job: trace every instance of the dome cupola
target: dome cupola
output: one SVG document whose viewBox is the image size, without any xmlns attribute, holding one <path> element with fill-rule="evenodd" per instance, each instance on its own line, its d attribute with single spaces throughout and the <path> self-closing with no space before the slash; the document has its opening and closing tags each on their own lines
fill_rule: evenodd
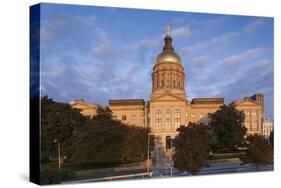
<svg viewBox="0 0 281 188">
<path fill-rule="evenodd" d="M 184 67 L 179 56 L 174 52 L 174 49 L 172 45 L 172 39 L 168 26 L 168 31 L 164 39 L 165 43 L 162 53 L 159 54 L 156 60 L 153 68 L 152 79 L 152 87 L 153 93 L 164 90 L 167 91 L 185 93 L 185 80 Z"/>
<path fill-rule="evenodd" d="M 174 49 L 172 45 L 172 40 L 173 40 L 171 36 L 169 27 L 168 26 L 168 30 L 166 35 L 164 39 L 165 44 L 163 48 L 163 50 L 157 57 L 155 61 L 155 66 L 156 64 L 165 63 L 172 63 L 181 64 L 181 60 L 179 56 L 174 51 Z"/>
</svg>

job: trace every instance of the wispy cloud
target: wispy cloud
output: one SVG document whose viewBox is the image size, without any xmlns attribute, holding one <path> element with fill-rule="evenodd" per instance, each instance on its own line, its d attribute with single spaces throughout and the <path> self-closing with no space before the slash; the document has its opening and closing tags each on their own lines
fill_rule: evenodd
<svg viewBox="0 0 281 188">
<path fill-rule="evenodd" d="M 192 53 L 192 52 L 200 50 L 207 46 L 207 42 L 202 43 L 200 42 L 193 45 L 187 46 L 182 47 L 180 50 L 184 53 Z"/>
<path fill-rule="evenodd" d="M 242 30 L 246 32 L 250 32 L 254 31 L 259 28 L 265 25 L 266 24 L 266 20 L 262 18 L 258 18 L 256 19 L 250 23 L 248 25 L 244 26 Z"/>
<path fill-rule="evenodd" d="M 193 58 L 191 62 L 194 64 L 195 62 L 195 64 L 199 63 L 203 63 L 209 61 L 210 60 L 210 56 L 206 55 L 202 55 L 204 56 L 201 56 Z"/>
<path fill-rule="evenodd" d="M 162 50 L 164 33 L 163 27 L 168 24 L 174 25 L 171 31 L 174 41 L 173 45 L 176 51 L 182 58 L 186 75 L 186 89 L 189 99 L 196 97 L 225 97 L 227 103 L 260 91 L 266 93 L 266 100 L 273 100 L 273 52 L 267 49 L 273 48 L 272 41 L 259 40 L 265 34 L 258 29 L 271 22 L 266 19 L 248 17 L 243 21 L 244 17 L 217 15 L 204 15 L 185 13 L 181 14 L 157 16 L 153 17 L 148 21 L 143 15 L 125 10 L 135 17 L 124 17 L 124 12 L 120 13 L 119 9 L 96 11 L 96 7 L 91 11 L 67 9 L 54 10 L 55 14 L 42 18 L 41 39 L 42 92 L 59 101 L 68 102 L 78 98 L 83 98 L 87 101 L 106 105 L 109 99 L 143 98 L 148 101 L 151 90 L 151 72 L 154 64 L 154 60 Z M 257 40 L 251 40 L 245 37 L 254 30 Z M 245 21 L 251 21 L 244 25 Z"/>
<path fill-rule="evenodd" d="M 182 47 L 180 50 L 184 53 L 191 53 L 196 51 L 205 49 L 205 48 L 209 47 L 212 49 L 222 48 L 229 44 L 232 40 L 236 39 L 240 36 L 240 32 L 226 32 L 222 34 L 217 36 L 211 37 L 210 39 L 206 39 L 203 41 L 201 41 L 191 45 Z"/>
<path fill-rule="evenodd" d="M 211 38 L 211 42 L 214 43 L 218 43 L 227 42 L 233 39 L 238 37 L 240 34 L 239 32 L 227 32 L 223 34 L 222 35 Z"/>
<path fill-rule="evenodd" d="M 175 28 L 171 30 L 171 32 L 174 38 L 175 37 L 184 37 L 191 36 L 192 32 L 191 28 L 188 26 L 183 26 L 181 27 Z"/>
<path fill-rule="evenodd" d="M 252 48 L 254 49 L 249 49 L 245 51 L 238 54 L 232 55 L 227 57 L 222 60 L 222 63 L 227 64 L 233 63 L 237 63 L 248 60 L 252 59 L 256 57 L 266 50 L 266 48 Z"/>
</svg>

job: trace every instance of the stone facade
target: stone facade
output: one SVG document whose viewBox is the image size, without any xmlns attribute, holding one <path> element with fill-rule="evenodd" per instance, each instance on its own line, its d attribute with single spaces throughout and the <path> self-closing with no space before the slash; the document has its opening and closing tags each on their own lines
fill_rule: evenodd
<svg viewBox="0 0 281 188">
<path fill-rule="evenodd" d="M 264 137 L 264 138 L 269 139 L 270 135 L 273 130 L 273 121 L 267 119 L 263 122 L 262 129 L 262 133 Z"/>
<path fill-rule="evenodd" d="M 82 99 L 78 99 L 69 103 L 72 108 L 79 109 L 82 115 L 89 117 L 92 117 L 96 115 L 96 110 L 98 106 L 97 104 L 91 104 L 87 103 L 83 100 Z"/>
<path fill-rule="evenodd" d="M 142 99 L 109 100 L 109 106 L 113 113 L 114 118 L 118 119 L 128 125 L 146 127 L 150 128 L 152 134 L 158 137 L 158 141 L 165 147 L 168 140 L 173 139 L 178 133 L 177 128 L 181 126 L 187 126 L 189 122 L 208 125 L 210 121 L 210 114 L 216 112 L 224 102 L 224 98 L 195 98 L 190 101 L 186 98 L 185 83 L 185 78 L 184 67 L 179 56 L 176 53 L 172 45 L 172 38 L 170 34 L 167 34 L 164 39 L 165 43 L 163 51 L 159 54 L 154 63 L 152 77 L 152 89 L 150 97 L 150 101 L 146 102 Z M 244 111 L 245 115 L 245 125 L 247 129 L 247 134 L 262 134 L 262 127 L 264 115 L 264 103 L 263 94 L 258 93 L 250 97 L 246 97 L 242 100 L 234 101 L 233 103 L 238 110 Z M 82 113 L 87 114 L 91 114 L 88 108 L 83 108 Z"/>
<path fill-rule="evenodd" d="M 130 100 L 110 100 L 109 102 L 109 106 L 113 113 L 113 117 L 116 119 L 120 120 L 125 123 L 125 124 L 138 126 L 145 127 L 145 101 L 142 99 L 134 99 Z"/>
<path fill-rule="evenodd" d="M 247 134 L 262 134 L 262 128 L 264 116 L 264 102 L 263 95 L 259 93 L 250 97 L 246 97 L 242 100 L 236 101 L 233 102 L 238 110 L 244 111 L 245 115 L 245 118 L 244 125 L 247 129 Z"/>
</svg>

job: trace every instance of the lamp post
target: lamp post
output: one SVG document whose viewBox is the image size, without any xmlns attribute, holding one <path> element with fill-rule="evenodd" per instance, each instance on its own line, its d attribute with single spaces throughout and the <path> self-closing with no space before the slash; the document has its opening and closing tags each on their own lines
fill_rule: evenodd
<svg viewBox="0 0 281 188">
<path fill-rule="evenodd" d="M 175 147 L 174 149 L 173 145 L 172 143 L 171 152 L 170 163 L 171 167 L 170 165 L 171 169 L 171 176 L 173 176 L 173 164 L 174 166 L 173 156 L 175 152 Z"/>
<path fill-rule="evenodd" d="M 148 139 L 147 152 L 147 173 L 150 177 L 150 171 L 149 173 L 150 169 L 149 171 L 150 166 L 149 161 L 150 156 L 149 155 L 150 151 L 149 153 L 150 146 L 149 148 L 150 142 L 150 137 L 151 133 L 148 133 Z"/>
<path fill-rule="evenodd" d="M 61 160 L 60 147 L 60 142 L 57 140 L 53 140 L 55 141 L 53 142 L 58 144 L 58 160 L 59 172 L 61 172 Z"/>
</svg>

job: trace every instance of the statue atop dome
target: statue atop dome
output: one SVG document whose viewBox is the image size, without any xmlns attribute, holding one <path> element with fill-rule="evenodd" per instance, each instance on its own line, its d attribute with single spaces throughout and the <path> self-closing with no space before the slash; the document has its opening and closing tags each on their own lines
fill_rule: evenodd
<svg viewBox="0 0 281 188">
<path fill-rule="evenodd" d="M 157 57 L 155 62 L 155 66 L 156 64 L 165 63 L 174 63 L 182 65 L 181 62 L 181 60 L 177 53 L 174 51 L 174 47 L 172 45 L 172 40 L 171 29 L 169 25 L 167 27 L 166 34 L 164 38 L 164 46 L 162 50 L 163 50 Z"/>
</svg>

